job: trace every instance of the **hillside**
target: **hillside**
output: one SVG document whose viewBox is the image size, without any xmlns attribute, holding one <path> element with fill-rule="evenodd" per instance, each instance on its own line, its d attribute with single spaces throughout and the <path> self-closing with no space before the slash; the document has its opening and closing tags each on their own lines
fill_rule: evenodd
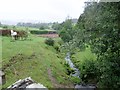
<svg viewBox="0 0 120 90">
<path fill-rule="evenodd" d="M 49 88 L 56 87 L 56 88 L 61 87 L 73 87 L 72 82 L 69 78 L 70 77 L 66 74 L 66 70 L 63 63 L 65 62 L 64 58 L 59 56 L 56 52 L 56 50 L 51 46 L 46 45 L 44 42 L 45 38 L 34 36 L 32 35 L 29 39 L 22 41 L 23 40 L 18 40 L 13 42 L 10 37 L 1 37 L 0 38 L 2 38 L 2 62 L 3 68 L 5 72 L 6 76 L 6 84 L 3 85 L 3 88 L 5 88 L 12 84 L 16 81 L 20 79 L 22 79 L 30 76 L 32 78 L 37 82 L 40 83 Z"/>
</svg>

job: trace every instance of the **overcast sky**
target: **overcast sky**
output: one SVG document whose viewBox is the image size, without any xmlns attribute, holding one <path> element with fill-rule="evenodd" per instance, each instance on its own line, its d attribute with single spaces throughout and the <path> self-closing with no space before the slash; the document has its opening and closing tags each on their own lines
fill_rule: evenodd
<svg viewBox="0 0 120 90">
<path fill-rule="evenodd" d="M 28 22 L 32 21 L 45 22 L 57 22 L 55 21 L 61 22 L 65 20 L 65 19 L 68 15 L 73 18 L 79 18 L 80 14 L 83 13 L 84 8 L 84 4 L 85 0 L 0 0 L 0 21 L 5 20 L 19 22 Z"/>
</svg>

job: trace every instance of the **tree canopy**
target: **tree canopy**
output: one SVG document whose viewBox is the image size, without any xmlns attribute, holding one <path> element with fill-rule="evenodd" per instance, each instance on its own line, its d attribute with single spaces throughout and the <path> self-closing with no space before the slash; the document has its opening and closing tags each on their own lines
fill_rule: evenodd
<svg viewBox="0 0 120 90">
<path fill-rule="evenodd" d="M 119 7 L 120 9 L 120 2 L 116 3 L 117 2 L 103 2 L 95 3 L 97 2 L 94 2 L 90 3 L 86 3 L 86 7 L 84 12 L 79 18 L 77 26 L 78 26 L 80 30 L 79 29 L 80 34 L 78 34 L 77 33 L 76 38 L 78 38 L 81 36 L 83 37 L 81 38 L 80 38 L 82 42 L 79 43 L 86 43 L 90 45 L 92 50 L 97 56 L 99 73 L 100 73 L 98 80 L 98 84 L 103 87 L 112 87 L 118 88 L 120 85 L 120 48 L 120 18 L 119 16 L 120 12 Z"/>
<path fill-rule="evenodd" d="M 72 42 L 75 44 L 73 45 L 80 48 L 80 49 L 84 47 L 85 49 L 86 45 L 89 45 L 91 48 L 92 52 L 96 54 L 97 56 L 97 62 L 95 63 L 97 67 L 97 71 L 99 71 L 99 73 L 97 73 L 97 83 L 99 87 L 100 87 L 119 88 L 120 84 L 120 24 L 120 2 L 98 2 L 100 3 L 94 2 L 86 2 L 86 6 L 84 12 L 79 18 L 77 24 L 75 28 L 74 33 L 72 32 L 72 38 L 67 42 Z M 63 31 L 64 33 L 67 32 L 67 37 L 70 36 L 71 36 L 71 33 L 69 33 L 73 30 L 69 31 L 68 28 Z"/>
</svg>

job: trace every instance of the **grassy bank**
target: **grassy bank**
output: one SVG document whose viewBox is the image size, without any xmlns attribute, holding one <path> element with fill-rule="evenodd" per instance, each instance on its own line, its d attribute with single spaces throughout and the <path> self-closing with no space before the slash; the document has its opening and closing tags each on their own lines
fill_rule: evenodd
<svg viewBox="0 0 120 90">
<path fill-rule="evenodd" d="M 81 62 L 85 62 L 83 61 L 87 59 L 90 60 L 96 60 L 96 55 L 95 54 L 91 52 L 90 48 L 88 46 L 88 49 L 87 47 L 85 51 L 80 51 L 72 55 L 72 59 L 73 61 L 76 65 L 77 66 L 79 66 L 79 64 L 78 62 L 83 63 Z M 78 65 L 77 65 L 77 64 L 78 64 Z"/>
<path fill-rule="evenodd" d="M 2 38 L 2 61 L 3 66 L 6 76 L 6 82 L 3 86 L 3 88 L 5 88 L 12 84 L 16 81 L 20 79 L 23 79 L 30 76 L 31 77 L 37 82 L 40 83 L 49 88 L 54 87 L 72 87 L 72 81 L 69 80 L 69 76 L 66 73 L 66 71 L 62 63 L 64 62 L 64 58 L 60 58 L 58 54 L 57 54 L 55 49 L 51 46 L 46 45 L 44 42 L 45 38 L 35 36 L 31 36 L 31 40 L 27 39 L 29 40 L 20 41 L 22 40 L 17 40 L 13 42 L 10 37 L 1 37 L 0 38 Z M 60 39 L 55 39 L 58 40 Z"/>
<path fill-rule="evenodd" d="M 97 74 L 98 76 L 97 72 L 98 74 L 97 63 L 96 65 L 97 61 L 96 58 L 97 60 L 97 58 L 95 54 L 91 52 L 91 49 L 90 48 L 86 48 L 86 50 L 85 51 L 81 51 L 76 53 L 71 56 L 71 58 L 76 67 L 80 70 L 80 77 L 82 80 L 82 82 L 90 84 L 96 84 L 97 82 Z"/>
</svg>

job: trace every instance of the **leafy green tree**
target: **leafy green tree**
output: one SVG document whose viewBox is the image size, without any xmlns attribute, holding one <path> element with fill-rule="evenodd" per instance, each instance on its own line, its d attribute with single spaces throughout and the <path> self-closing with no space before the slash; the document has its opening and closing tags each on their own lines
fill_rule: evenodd
<svg viewBox="0 0 120 90">
<path fill-rule="evenodd" d="M 15 30 L 16 30 L 16 26 L 12 26 L 12 29 Z"/>
<path fill-rule="evenodd" d="M 53 29 L 56 30 L 61 30 L 62 28 L 62 27 L 58 22 L 54 22 L 52 26 Z"/>
<path fill-rule="evenodd" d="M 68 19 L 64 22 L 63 22 L 62 26 L 66 29 L 72 29 L 72 21 L 69 19 Z"/>
<path fill-rule="evenodd" d="M 73 35 L 75 32 L 74 27 L 73 29 L 72 21 L 68 19 L 69 20 L 67 20 L 61 24 L 62 28 L 63 29 L 61 29 L 59 34 L 62 39 L 64 42 L 68 42 L 73 39 Z"/>
<path fill-rule="evenodd" d="M 75 36 L 74 43 L 76 40 L 77 44 L 76 46 L 88 44 L 91 48 L 93 53 L 94 52 L 97 56 L 97 64 L 99 72 L 98 85 L 100 87 L 118 88 L 119 88 L 120 84 L 120 46 L 120 27 L 119 22 L 120 24 L 120 16 L 119 18 L 120 9 L 119 11 L 120 6 L 120 2 L 117 3 L 113 2 L 101 2 L 99 3 L 94 2 L 90 3 L 86 3 L 86 7 L 84 12 L 80 17 L 77 25 L 79 29 L 79 31 L 78 29 L 79 35 L 78 33 L 73 36 Z"/>
<path fill-rule="evenodd" d="M 59 34 L 59 35 L 64 42 L 69 42 L 69 41 L 71 38 L 70 34 L 64 29 L 62 29 Z"/>
<path fill-rule="evenodd" d="M 8 26 L 4 25 L 3 27 L 4 29 L 8 29 Z"/>
<path fill-rule="evenodd" d="M 46 27 L 42 26 L 38 29 L 40 30 L 44 30 L 45 28 Z"/>
<path fill-rule="evenodd" d="M 54 46 L 55 41 L 51 38 L 49 38 L 45 40 L 45 42 L 47 45 Z"/>
</svg>

